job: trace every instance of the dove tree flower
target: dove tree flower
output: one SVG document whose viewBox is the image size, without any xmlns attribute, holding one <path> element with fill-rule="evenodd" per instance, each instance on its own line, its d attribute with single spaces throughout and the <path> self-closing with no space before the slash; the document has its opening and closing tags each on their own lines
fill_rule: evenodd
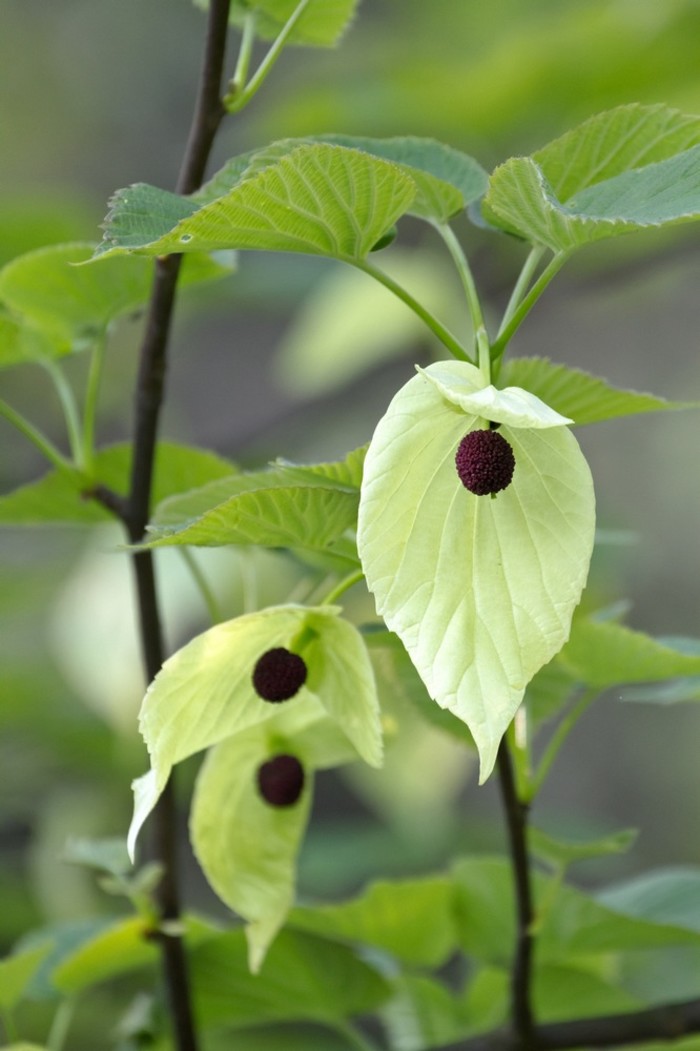
<svg viewBox="0 0 700 1051">
<path fill-rule="evenodd" d="M 166 661 L 145 695 L 140 714 L 140 728 L 150 754 L 151 770 L 134 782 L 135 807 L 127 844 L 133 859 L 140 828 L 160 797 L 173 765 L 198 752 L 209 749 L 197 779 L 190 820 L 192 845 L 205 875 L 221 899 L 246 920 L 251 969 L 257 970 L 294 899 L 296 855 L 310 814 L 314 770 L 361 759 L 376 767 L 382 763 L 382 737 L 373 671 L 361 636 L 355 627 L 341 617 L 339 607 L 283 605 L 248 614 L 217 625 L 197 636 Z"/>
<path fill-rule="evenodd" d="M 433 699 L 468 724 L 480 753 L 481 782 L 491 773 L 499 744 L 534 674 L 557 653 L 569 636 L 572 615 L 585 584 L 594 540 L 595 504 L 590 470 L 566 419 L 532 394 L 515 386 L 500 390 L 485 381 L 482 371 L 466 362 L 443 361 L 422 369 L 397 393 L 375 431 L 366 456 L 358 525 L 358 548 L 369 588 L 375 597 L 378 612 L 401 639 Z M 469 491 L 460 483 L 454 460 L 464 436 L 480 432 L 492 423 L 512 450 L 515 466 L 510 483 L 490 499 Z"/>
</svg>

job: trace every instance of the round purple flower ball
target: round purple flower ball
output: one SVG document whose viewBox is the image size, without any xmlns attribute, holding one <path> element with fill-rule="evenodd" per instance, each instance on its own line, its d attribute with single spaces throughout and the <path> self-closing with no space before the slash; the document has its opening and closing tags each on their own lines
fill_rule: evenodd
<svg viewBox="0 0 700 1051">
<path fill-rule="evenodd" d="M 515 459 L 511 445 L 498 431 L 492 429 L 471 431 L 463 437 L 458 447 L 455 459 L 456 470 L 462 483 L 468 490 L 476 495 L 485 495 L 494 494 L 508 487 L 511 483 L 515 467 Z"/>
</svg>

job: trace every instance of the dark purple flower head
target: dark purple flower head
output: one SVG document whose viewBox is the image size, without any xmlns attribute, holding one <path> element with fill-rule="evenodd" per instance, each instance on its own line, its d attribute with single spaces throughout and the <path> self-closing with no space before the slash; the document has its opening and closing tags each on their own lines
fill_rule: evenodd
<svg viewBox="0 0 700 1051">
<path fill-rule="evenodd" d="M 305 683 L 307 675 L 307 667 L 302 657 L 282 647 L 267 650 L 258 660 L 253 671 L 252 680 L 255 691 L 264 700 L 275 703 L 287 700 L 293 697 Z"/>
<path fill-rule="evenodd" d="M 296 803 L 302 793 L 304 782 L 304 771 L 300 761 L 294 756 L 280 753 L 264 763 L 258 768 L 257 775 L 258 788 L 263 799 L 270 805 L 276 807 L 289 807 Z"/>
<path fill-rule="evenodd" d="M 465 435 L 458 447 L 455 459 L 456 469 L 462 483 L 468 490 L 476 495 L 494 494 L 506 488 L 511 483 L 515 466 L 515 459 L 511 445 L 497 430 L 474 430 Z"/>
</svg>

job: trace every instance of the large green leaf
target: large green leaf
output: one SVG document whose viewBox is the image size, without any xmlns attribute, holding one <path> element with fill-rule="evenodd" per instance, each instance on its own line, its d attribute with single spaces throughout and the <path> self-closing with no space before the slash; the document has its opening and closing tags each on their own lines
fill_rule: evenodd
<svg viewBox="0 0 700 1051">
<path fill-rule="evenodd" d="M 61 523 L 90 525 L 111 519 L 111 514 L 100 504 L 86 495 L 98 481 L 119 493 L 125 492 L 128 484 L 132 446 L 123 443 L 98 451 L 90 478 L 76 469 L 52 470 L 37 481 L 29 483 L 0 498 L 0 524 L 11 525 Z M 154 483 L 154 500 L 163 500 L 171 494 L 202 485 L 210 480 L 230 475 L 233 465 L 210 452 L 162 441 L 156 451 Z"/>
<path fill-rule="evenodd" d="M 211 749 L 198 775 L 190 818 L 190 836 L 194 852 L 211 886 L 227 905 L 245 919 L 251 971 L 258 972 L 269 946 L 282 925 L 294 900 L 296 880 L 296 858 L 308 820 L 312 799 L 312 775 L 295 735 L 285 738 L 276 721 L 268 728 L 257 726 Z M 305 774 L 302 795 L 292 806 L 274 807 L 265 802 L 258 792 L 256 778 L 257 768 L 274 754 L 294 755 L 301 761 Z"/>
<path fill-rule="evenodd" d="M 616 388 L 604 380 L 579 369 L 553 363 L 544 357 L 510 358 L 504 365 L 501 375 L 502 381 L 523 387 L 535 394 L 563 415 L 570 417 L 576 426 L 618 417 L 642 413 L 700 407 L 700 402 L 672 402 L 654 395 Z"/>
<path fill-rule="evenodd" d="M 532 826 L 528 831 L 528 845 L 531 852 L 540 860 L 556 869 L 564 869 L 577 861 L 623 853 L 629 849 L 637 837 L 637 832 L 633 829 L 627 829 L 593 840 L 576 840 L 556 838 Z"/>
<path fill-rule="evenodd" d="M 332 938 L 369 945 L 386 950 L 404 963 L 415 966 L 440 967 L 455 949 L 456 933 L 452 886 L 447 877 L 430 877 L 421 879 L 374 883 L 358 898 L 339 904 L 296 908 L 289 921 L 292 926 Z"/>
<path fill-rule="evenodd" d="M 259 149 L 231 159 L 193 197 L 199 202 L 206 203 L 221 196 L 243 180 L 248 179 L 274 164 L 298 148 L 316 143 L 339 146 L 389 161 L 411 178 L 415 186 L 415 196 L 407 210 L 408 214 L 444 223 L 485 192 L 489 176 L 473 158 L 435 140 L 409 136 L 385 139 L 377 139 L 344 135 L 321 135 L 302 138 L 279 140 Z"/>
<path fill-rule="evenodd" d="M 700 674 L 700 656 L 677 650 L 643 633 L 638 632 L 612 621 L 596 621 L 581 617 L 574 621 L 570 639 L 563 648 L 557 658 L 581 683 L 594 687 L 603 688 L 628 683 L 653 681 Z"/>
<path fill-rule="evenodd" d="M 25 994 L 31 980 L 50 951 L 50 944 L 46 944 L 18 951 L 0 960 L 0 1013 L 6 1011 L 12 1011 Z"/>
<path fill-rule="evenodd" d="M 607 907 L 627 916 L 679 927 L 700 933 L 700 868 L 688 866 L 655 870 L 651 872 L 611 886 L 597 895 L 598 900 Z"/>
<path fill-rule="evenodd" d="M 221 1022 L 233 1025 L 248 1025 L 277 1020 L 305 1019 L 331 1023 L 375 1010 L 390 994 L 390 986 L 368 963 L 364 962 L 348 947 L 298 931 L 283 930 L 270 949 L 259 975 L 251 974 L 247 966 L 245 938 L 242 931 L 232 931 L 193 950 L 190 959 L 196 1013 L 211 1026 Z"/>
<path fill-rule="evenodd" d="M 542 965 L 536 969 L 533 987 L 533 1004 L 538 1018 L 543 1022 L 550 1022 L 632 1011 L 643 1006 L 638 999 L 620 987 L 609 977 L 592 973 L 589 967 L 554 963 Z"/>
<path fill-rule="evenodd" d="M 13 260 L 0 271 L 0 299 L 9 308 L 52 337 L 55 342 L 66 350 L 89 344 L 115 318 L 147 302 L 153 279 L 152 264 L 146 259 L 127 258 L 106 260 L 101 267 L 86 267 L 73 265 L 88 260 L 96 246 L 92 243 L 80 242 L 50 246 L 32 251 Z M 205 256 L 192 256 L 183 272 L 184 283 L 209 279 L 230 273 L 230 269 Z"/>
<path fill-rule="evenodd" d="M 381 1013 L 381 1020 L 389 1038 L 389 1046 L 404 1051 L 422 1051 L 427 1048 L 442 1047 L 447 1044 L 452 1046 L 474 1031 L 468 1011 L 460 998 L 441 982 L 425 976 L 407 973 L 398 975 L 393 982 L 394 994 Z M 495 1019 L 496 1009 L 495 996 L 491 1000 L 491 1018 L 495 1024 L 505 1020 L 507 997 L 503 995 L 502 1002 L 503 1010 Z"/>
<path fill-rule="evenodd" d="M 151 757 L 151 771 L 134 783 L 135 809 L 128 840 L 132 857 L 137 833 L 160 795 L 173 765 L 186 757 L 279 715 L 279 707 L 262 700 L 253 689 L 251 677 L 258 658 L 269 649 L 282 646 L 295 650 L 295 642 L 309 669 L 306 683 L 284 708 L 294 715 L 296 732 L 328 713 L 361 757 L 373 765 L 380 765 L 382 750 L 379 709 L 371 666 L 361 636 L 350 623 L 339 618 L 337 607 L 308 608 L 293 605 L 270 608 L 219 624 L 195 638 L 166 661 L 146 693 L 140 715 L 140 728 Z"/>
<path fill-rule="evenodd" d="M 529 679 L 556 653 L 568 636 L 571 617 L 586 579 L 593 541 L 594 501 L 590 472 L 572 434 L 546 406 L 516 389 L 500 392 L 485 387 L 477 368 L 454 361 L 431 366 L 400 389 L 377 428 L 367 453 L 358 527 L 358 548 L 370 590 L 389 628 L 401 637 L 432 698 L 467 722 L 480 751 L 482 781 L 491 772 L 502 735 L 520 703 Z M 478 416 L 504 421 L 500 431 L 514 449 L 516 468 L 512 484 L 494 499 L 474 496 L 460 485 L 453 460 L 463 434 L 483 425 Z"/>
<path fill-rule="evenodd" d="M 4 312 L 0 312 L 0 369 L 33 362 L 56 356 L 64 349 L 57 345 L 44 334 L 29 327 L 16 318 Z"/>
<path fill-rule="evenodd" d="M 562 963 L 569 964 L 580 958 L 673 945 L 698 945 L 698 933 L 676 920 L 660 915 L 658 920 L 651 915 L 627 914 L 613 900 L 599 900 L 568 885 L 561 885 L 552 896 L 553 883 L 538 874 L 534 881 L 538 930 L 538 964 Z M 453 869 L 457 893 L 460 939 L 462 948 L 482 961 L 509 968 L 515 934 L 515 912 L 512 888 L 512 876 L 506 859 L 481 857 L 460 860 Z"/>
<path fill-rule="evenodd" d="M 585 188 L 613 178 L 620 174 L 668 159 L 700 143 L 700 117 L 681 113 L 662 104 L 642 105 L 635 103 L 621 106 L 594 116 L 534 153 L 533 158 L 542 169 L 552 189 L 562 201 L 566 201 Z"/>
<path fill-rule="evenodd" d="M 152 255 L 234 248 L 298 252 L 327 256 L 353 262 L 361 260 L 409 207 L 416 194 L 416 184 L 399 166 L 359 151 L 321 143 L 301 146 L 231 189 L 229 193 L 197 209 L 193 202 L 140 183 L 116 194 L 105 227 L 105 238 L 95 256 L 119 254 L 130 250 Z"/>
<path fill-rule="evenodd" d="M 166 501 L 159 506 L 149 527 L 150 546 L 182 545 L 213 546 L 232 544 L 255 544 L 276 547 L 327 549 L 356 523 L 359 494 L 324 482 L 321 475 L 308 475 L 301 484 L 291 480 L 282 466 L 265 472 L 233 475 Z"/>
<path fill-rule="evenodd" d="M 152 922 L 140 916 L 131 916 L 112 923 L 86 940 L 65 956 L 52 973 L 52 981 L 61 992 L 69 994 L 77 992 L 114 977 L 142 967 L 155 964 L 158 957 L 158 947 L 148 935 Z"/>
<path fill-rule="evenodd" d="M 554 251 L 567 251 L 593 241 L 651 227 L 688 221 L 700 217 L 700 120 L 660 107 L 622 107 L 592 119 L 530 157 L 511 158 L 493 172 L 484 202 L 485 217 L 532 242 L 550 247 Z"/>
<path fill-rule="evenodd" d="M 409 212 L 420 217 L 445 222 L 481 196 L 486 191 L 488 180 L 487 172 L 470 156 L 435 140 L 411 136 L 382 139 L 341 135 L 322 136 L 321 140 L 361 151 L 394 162 L 410 175 L 417 187 L 416 196 L 410 207 Z"/>
<path fill-rule="evenodd" d="M 289 37 L 289 43 L 299 45 L 328 47 L 336 44 L 351 21 L 359 0 L 309 0 L 308 4 Z M 272 39 L 278 35 L 285 23 L 299 5 L 299 0 L 232 0 L 230 19 L 233 24 L 240 25 L 255 11 L 255 32 L 261 39 Z M 207 8 L 210 0 L 194 0 L 198 7 Z"/>
</svg>

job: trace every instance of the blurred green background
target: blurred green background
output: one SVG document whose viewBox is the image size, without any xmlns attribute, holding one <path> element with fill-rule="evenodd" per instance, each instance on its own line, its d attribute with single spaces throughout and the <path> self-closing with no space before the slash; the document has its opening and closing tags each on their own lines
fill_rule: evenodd
<svg viewBox="0 0 700 1051">
<path fill-rule="evenodd" d="M 366 0 L 339 50 L 287 52 L 261 97 L 221 132 L 214 163 L 275 138 L 328 131 L 375 135 L 432 135 L 472 154 L 488 168 L 514 153 L 529 152 L 597 111 L 630 101 L 663 102 L 700 114 L 700 3 L 690 0 L 498 0 L 480 5 L 444 0 Z M 67 835 L 124 835 L 130 812 L 129 781 L 147 765 L 134 723 L 142 688 L 130 618 L 130 578 L 117 533 L 40 529 L 0 534 L 0 948 L 6 949 L 25 928 L 111 908 L 88 875 L 59 861 Z M 173 188 L 190 116 L 204 19 L 187 0 L 5 0 L 0 11 L 0 262 L 48 241 L 96 239 L 112 191 L 137 180 Z M 375 358 L 342 346 L 344 301 L 378 332 L 391 303 L 367 301 L 330 267 L 306 258 L 247 255 L 236 277 L 185 295 L 178 311 L 163 424 L 164 437 L 199 443 L 248 465 L 273 457 L 331 458 L 366 440 L 392 393 L 432 350 L 410 325 L 401 339 L 378 336 Z M 544 355 L 600 374 L 615 383 L 679 399 L 698 398 L 698 227 L 680 233 L 649 235 L 589 249 L 567 266 L 519 333 L 512 352 Z M 577 432 L 595 477 L 601 527 L 614 533 L 596 554 L 590 591 L 599 603 L 629 599 L 629 624 L 655 634 L 698 635 L 700 497 L 697 416 L 689 412 L 613 422 Z M 499 844 L 495 790 L 475 788 L 473 765 L 441 738 L 420 732 L 396 749 L 390 777 L 322 778 L 314 827 L 302 860 L 305 893 L 339 894 L 376 872 L 425 871 L 459 850 Z M 642 829 L 638 844 L 616 872 L 664 863 L 700 862 L 697 810 L 698 707 L 623 704 L 611 695 L 590 712 L 563 751 L 534 815 L 548 829 L 598 832 L 631 825 Z M 282 601 L 296 577 L 279 556 L 216 552 L 200 561 L 218 581 L 230 616 L 251 601 L 251 577 L 257 572 L 258 601 Z M 112 342 L 101 406 L 103 441 L 129 437 L 139 318 L 124 323 Z M 464 223 L 460 228 L 489 312 L 502 308 L 524 253 L 510 238 L 487 236 Z M 170 646 L 206 626 L 205 612 L 180 560 L 166 551 L 161 573 Z M 439 251 L 424 230 L 407 223 L 396 257 L 449 315 L 455 306 L 450 283 L 431 254 L 423 264 L 414 250 Z M 29 368 L 2 375 L 3 396 L 62 440 L 57 408 L 42 376 Z M 320 281 L 342 281 L 328 352 L 343 355 L 327 377 L 309 349 Z M 44 470 L 31 446 L 1 420 L 0 488 L 6 492 Z M 205 895 L 192 866 L 192 897 Z M 68 369 L 79 380 L 85 364 L 77 358 Z"/>
</svg>

